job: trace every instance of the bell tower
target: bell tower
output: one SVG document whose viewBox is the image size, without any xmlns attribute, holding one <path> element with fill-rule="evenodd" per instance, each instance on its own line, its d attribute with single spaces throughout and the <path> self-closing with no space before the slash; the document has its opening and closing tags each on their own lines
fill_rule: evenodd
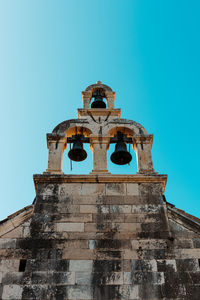
<svg viewBox="0 0 200 300">
<path fill-rule="evenodd" d="M 99 82 L 89 86 L 82 92 L 83 108 L 78 108 L 78 117 L 58 124 L 51 133 L 47 134 L 48 164 L 46 171 L 42 174 L 33 175 L 36 193 L 36 197 L 32 205 L 24 208 L 0 222 L 0 299 L 41 300 L 142 300 L 199 299 L 200 291 L 200 220 L 183 212 L 166 201 L 164 194 L 167 176 L 154 171 L 151 153 L 153 135 L 149 134 L 143 126 L 134 121 L 121 118 L 121 110 L 115 107 L 115 94 L 110 87 Z M 93 168 L 89 174 L 64 174 L 62 168 L 63 154 L 80 164 L 87 158 L 86 143 L 90 145 L 93 156 Z M 132 151 L 136 152 L 137 172 L 131 175 L 113 174 L 107 167 L 107 160 L 111 159 L 112 163 L 122 166 L 128 163 L 132 166 Z M 110 158 L 106 156 L 110 145 L 114 143 L 115 149 Z M 131 151 L 128 150 L 130 144 Z"/>
<path fill-rule="evenodd" d="M 155 174 L 153 167 L 151 152 L 153 135 L 149 135 L 142 125 L 134 121 L 120 118 L 121 114 L 121 109 L 114 108 L 115 100 L 115 92 L 109 87 L 98 81 L 97 83 L 89 86 L 82 93 L 83 108 L 78 108 L 78 118 L 66 121 L 56 126 L 52 133 L 47 135 L 47 143 L 49 151 L 48 167 L 45 174 L 62 174 L 62 167 L 63 153 L 71 142 L 73 146 L 69 153 L 69 158 L 75 161 L 82 161 L 88 156 L 83 148 L 84 143 L 89 143 L 93 153 L 93 169 L 90 174 L 109 174 L 107 167 L 107 151 L 111 143 L 115 143 L 115 151 L 111 157 L 111 162 L 121 165 L 129 163 L 132 159 L 131 155 L 127 150 L 127 144 L 131 145 L 136 154 L 138 171 L 137 174 Z"/>
</svg>

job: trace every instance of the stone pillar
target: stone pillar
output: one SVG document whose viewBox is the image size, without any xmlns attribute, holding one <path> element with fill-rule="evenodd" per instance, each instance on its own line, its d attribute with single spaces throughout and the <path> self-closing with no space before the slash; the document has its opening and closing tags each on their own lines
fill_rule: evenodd
<svg viewBox="0 0 200 300">
<path fill-rule="evenodd" d="M 83 93 L 82 91 L 82 95 L 83 107 L 85 109 L 90 109 L 90 103 L 92 96 L 92 92 L 88 92 L 84 91 Z"/>
<path fill-rule="evenodd" d="M 107 169 L 107 151 L 109 147 L 109 143 L 110 139 L 109 137 L 95 136 L 90 136 L 90 146 L 93 152 L 93 169 L 91 173 L 94 174 L 109 173 Z"/>
<path fill-rule="evenodd" d="M 107 108 L 110 109 L 114 109 L 115 96 L 115 92 L 106 91 L 105 95 L 106 93 L 107 104 Z"/>
<path fill-rule="evenodd" d="M 47 146 L 49 150 L 48 161 L 48 167 L 45 173 L 56 174 L 63 174 L 62 169 L 63 157 L 63 153 L 66 148 L 66 138 L 62 136 L 59 135 L 47 134 Z"/>
<path fill-rule="evenodd" d="M 154 169 L 153 168 L 153 164 L 151 152 L 152 145 L 153 139 L 153 135 L 147 135 L 139 136 L 139 135 L 134 137 L 134 149 L 136 153 L 138 170 L 138 173 L 144 174 L 145 173 L 155 173 Z"/>
</svg>

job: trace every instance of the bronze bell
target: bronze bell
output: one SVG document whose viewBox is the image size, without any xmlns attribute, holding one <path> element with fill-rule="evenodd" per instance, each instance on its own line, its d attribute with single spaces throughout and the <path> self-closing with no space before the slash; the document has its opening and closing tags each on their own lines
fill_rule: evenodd
<svg viewBox="0 0 200 300">
<path fill-rule="evenodd" d="M 127 164 L 132 160 L 132 156 L 127 150 L 126 143 L 121 140 L 119 140 L 116 144 L 115 146 L 115 150 L 110 157 L 112 162 L 119 165 L 123 165 Z"/>
<path fill-rule="evenodd" d="M 71 150 L 69 151 L 68 156 L 71 160 L 79 162 L 80 161 L 82 161 L 86 159 L 87 157 L 87 153 L 83 148 L 83 143 L 81 141 L 80 137 L 76 136 L 76 139 Z"/>
<path fill-rule="evenodd" d="M 106 104 L 103 100 L 104 96 L 105 98 L 104 92 L 100 89 L 96 90 L 93 94 L 94 100 L 91 105 L 91 108 L 106 108 Z"/>
</svg>

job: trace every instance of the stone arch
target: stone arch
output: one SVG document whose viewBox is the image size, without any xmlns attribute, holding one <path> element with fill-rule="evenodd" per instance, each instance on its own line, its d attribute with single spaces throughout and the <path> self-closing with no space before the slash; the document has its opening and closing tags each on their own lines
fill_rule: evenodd
<svg viewBox="0 0 200 300">
<path fill-rule="evenodd" d="M 83 128 L 83 135 L 85 132 L 86 136 L 88 136 L 93 133 L 91 129 L 90 130 L 90 125 L 87 119 L 69 119 L 71 120 L 67 120 L 59 124 L 54 128 L 52 132 L 53 134 L 57 134 L 67 136 L 68 134 L 68 136 L 74 132 L 76 132 L 76 127 L 81 133 L 81 128 Z"/>
<path fill-rule="evenodd" d="M 117 124 L 113 126 L 110 126 L 112 127 L 108 130 L 107 134 L 108 134 L 110 138 L 116 136 L 117 134 L 117 132 L 121 132 L 123 134 L 127 136 L 127 137 L 132 139 L 132 143 L 128 145 L 130 146 L 128 147 L 133 146 L 131 147 L 135 153 L 136 154 L 135 148 L 134 145 L 134 139 L 135 131 L 133 127 L 129 126 L 125 126 L 125 124 Z"/>
<path fill-rule="evenodd" d="M 110 137 L 114 137 L 119 131 L 124 134 L 128 136 L 126 137 L 133 137 L 134 135 L 134 134 L 133 130 L 130 129 L 126 127 L 121 125 L 122 126 L 116 126 L 111 128 L 108 132 L 108 133 Z"/>
<path fill-rule="evenodd" d="M 131 120 L 123 119 L 115 119 L 110 122 L 109 122 L 107 126 L 107 130 L 106 134 L 111 135 L 111 136 L 117 132 L 118 131 L 124 132 L 126 134 L 130 137 L 132 136 L 133 137 L 136 135 L 146 135 L 148 134 L 145 128 L 140 124 Z"/>
<path fill-rule="evenodd" d="M 80 126 L 71 126 L 67 129 L 66 133 L 67 137 L 71 137 L 72 135 L 81 134 L 85 136 L 83 137 L 89 137 L 91 135 L 92 131 L 86 127 Z"/>
<path fill-rule="evenodd" d="M 91 137 L 89 136 L 93 133 L 92 132 L 89 128 L 82 126 L 76 126 L 79 124 L 73 124 L 73 122 L 65 132 L 65 137 L 68 138 L 73 136 L 74 135 L 78 134 L 78 135 L 80 134 L 84 136 L 85 137 Z M 70 145 L 66 143 L 66 147 L 63 150 L 63 152 L 68 152 L 71 146 Z"/>
<path fill-rule="evenodd" d="M 104 84 L 103 84 L 99 81 L 95 84 L 90 85 L 85 89 L 86 90 L 82 92 L 82 96 L 83 104 L 84 109 L 90 109 L 90 103 L 92 99 L 93 93 L 98 89 L 102 89 L 105 95 L 105 97 L 107 104 L 107 108 L 112 109 L 114 108 L 115 94 L 110 87 Z"/>
<path fill-rule="evenodd" d="M 105 92 L 113 92 L 113 91 L 110 87 L 106 85 L 101 83 L 101 81 L 97 81 L 97 83 L 95 84 L 90 85 L 86 87 L 85 91 L 88 92 L 92 92 L 96 89 L 98 88 L 102 88 Z"/>
<path fill-rule="evenodd" d="M 75 134 L 82 134 L 86 137 L 88 137 L 92 134 L 92 130 L 89 127 L 89 123 L 87 120 L 83 119 L 72 119 L 63 122 L 57 125 L 53 130 L 51 134 L 47 134 L 47 145 L 49 150 L 48 163 L 48 167 L 46 171 L 48 173 L 59 174 L 63 174 L 62 170 L 63 160 L 63 154 L 64 152 L 67 148 L 67 142 L 66 138 L 71 136 Z"/>
<path fill-rule="evenodd" d="M 116 119 L 112 121 L 111 121 L 107 127 L 107 135 L 111 137 L 112 137 L 118 132 L 116 131 L 121 131 L 122 133 L 127 134 L 127 137 L 132 137 L 133 141 L 132 145 L 135 153 L 136 154 L 137 166 L 138 173 L 145 174 L 154 173 L 151 151 L 153 138 L 153 135 L 149 135 L 144 127 L 138 123 L 133 121 Z"/>
</svg>

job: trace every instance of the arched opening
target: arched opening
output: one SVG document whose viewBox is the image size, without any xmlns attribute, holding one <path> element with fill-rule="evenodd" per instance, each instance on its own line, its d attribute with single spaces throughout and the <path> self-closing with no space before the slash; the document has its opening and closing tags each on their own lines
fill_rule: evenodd
<svg viewBox="0 0 200 300">
<path fill-rule="evenodd" d="M 108 106 L 107 105 L 104 99 L 106 99 L 106 95 L 105 94 L 104 89 L 100 88 L 96 88 L 92 93 L 91 106 L 91 108 L 100 109 L 104 109 Z"/>
<path fill-rule="evenodd" d="M 83 146 L 85 151 L 87 152 L 87 158 L 81 162 L 71 161 L 68 156 L 68 153 L 70 149 L 70 147 L 69 145 L 67 149 L 64 153 L 63 158 L 63 170 L 64 174 L 88 174 L 92 171 L 93 165 L 93 154 L 91 149 L 90 148 L 90 144 L 84 144 Z M 72 144 L 71 147 L 72 149 Z"/>
<path fill-rule="evenodd" d="M 63 160 L 63 169 L 64 173 L 71 174 L 83 174 L 88 173 L 91 171 L 92 167 L 92 152 L 90 149 L 89 137 L 92 132 L 88 128 L 80 126 L 75 126 L 69 128 L 66 133 L 67 137 L 67 149 L 64 153 Z"/>
<path fill-rule="evenodd" d="M 111 138 L 110 141 L 109 149 L 107 152 L 107 156 L 108 160 L 107 164 L 108 166 L 108 170 L 113 174 L 132 174 L 137 172 L 136 154 L 132 147 L 133 143 L 133 138 L 134 134 L 133 130 L 123 126 L 118 126 L 111 129 L 110 128 L 109 134 Z"/>
</svg>

